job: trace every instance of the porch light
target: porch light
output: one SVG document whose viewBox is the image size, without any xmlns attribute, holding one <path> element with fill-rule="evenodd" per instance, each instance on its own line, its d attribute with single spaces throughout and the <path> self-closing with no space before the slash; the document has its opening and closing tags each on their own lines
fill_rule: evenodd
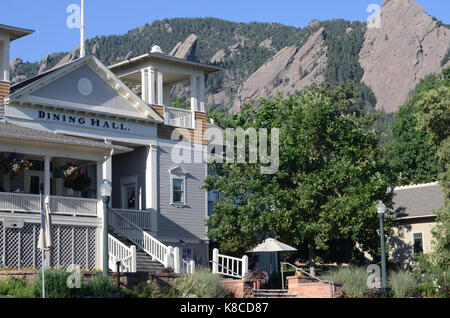
<svg viewBox="0 0 450 318">
<path fill-rule="evenodd" d="M 102 197 L 109 197 L 111 196 L 112 188 L 110 180 L 104 179 L 102 185 L 100 187 L 100 192 Z"/>
</svg>

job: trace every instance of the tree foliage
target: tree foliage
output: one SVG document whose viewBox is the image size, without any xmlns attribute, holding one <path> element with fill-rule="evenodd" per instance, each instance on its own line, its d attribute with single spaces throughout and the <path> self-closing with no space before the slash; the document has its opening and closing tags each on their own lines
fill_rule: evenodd
<svg viewBox="0 0 450 318">
<path fill-rule="evenodd" d="M 359 243 L 363 249 L 374 255 L 378 253 L 378 219 L 375 207 L 376 201 L 382 199 L 390 207 L 392 194 L 386 193 L 388 185 L 387 168 L 384 162 L 376 133 L 366 129 L 363 118 L 348 111 L 354 104 L 355 91 L 346 83 L 335 88 L 328 85 L 315 86 L 304 91 L 302 95 L 285 98 L 280 95 L 270 100 L 261 99 L 256 103 L 246 105 L 241 113 L 221 122 L 224 127 L 230 127 L 280 129 L 280 147 L 279 170 L 273 175 L 261 175 L 259 164 L 240 164 L 234 163 L 214 164 L 216 175 L 207 177 L 204 188 L 222 193 L 215 207 L 215 214 L 209 218 L 208 225 L 212 227 L 208 235 L 212 239 L 221 242 L 221 248 L 231 252 L 243 253 L 268 236 L 275 236 L 282 241 L 297 246 L 309 246 L 309 261 L 313 265 L 317 250 L 328 250 L 331 241 L 348 239 Z"/>
<path fill-rule="evenodd" d="M 392 127 L 393 142 L 389 154 L 390 163 L 393 171 L 398 177 L 397 185 L 413 184 L 432 182 L 437 181 L 439 173 L 443 171 L 443 164 L 439 162 L 437 155 L 438 149 L 438 144 L 432 140 L 434 139 L 431 129 L 418 129 L 424 127 L 425 120 L 430 121 L 429 126 L 438 129 L 444 130 L 445 122 L 440 123 L 436 122 L 445 118 L 436 118 L 435 122 L 431 122 L 433 116 L 441 114 L 448 105 L 445 101 L 439 102 L 441 98 L 440 94 L 445 94 L 449 86 L 449 80 L 443 73 L 429 75 L 418 84 L 414 93 L 408 102 L 401 106 L 395 116 L 395 120 Z M 439 105 L 439 109 L 429 111 L 438 113 L 423 114 L 428 108 L 427 104 L 434 105 Z M 435 131 L 439 135 L 445 134 L 445 131 Z"/>
</svg>

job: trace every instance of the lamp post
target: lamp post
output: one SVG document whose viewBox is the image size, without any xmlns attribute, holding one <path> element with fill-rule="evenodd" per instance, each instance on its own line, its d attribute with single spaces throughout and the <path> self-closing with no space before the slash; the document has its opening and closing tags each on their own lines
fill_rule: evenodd
<svg viewBox="0 0 450 318">
<path fill-rule="evenodd" d="M 381 200 L 377 205 L 377 210 L 380 221 L 380 230 L 381 252 L 381 273 L 382 277 L 381 286 L 381 292 L 385 293 L 386 289 L 386 257 L 385 252 L 384 231 L 384 215 L 386 208 L 386 207 Z"/>
<path fill-rule="evenodd" d="M 102 270 L 103 276 L 107 277 L 109 273 L 109 265 L 108 242 L 108 206 L 110 199 L 111 193 L 112 191 L 111 182 L 105 179 L 104 179 L 102 184 L 100 188 L 100 191 L 103 203 L 103 263 Z"/>
</svg>

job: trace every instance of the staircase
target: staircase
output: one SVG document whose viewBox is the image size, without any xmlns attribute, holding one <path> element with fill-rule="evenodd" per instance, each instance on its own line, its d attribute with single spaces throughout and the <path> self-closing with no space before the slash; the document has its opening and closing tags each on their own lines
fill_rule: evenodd
<svg viewBox="0 0 450 318">
<path fill-rule="evenodd" d="M 254 291 L 254 298 L 297 298 L 297 294 L 292 292 L 290 292 L 287 290 L 278 290 L 260 289 L 256 291 Z"/>
<path fill-rule="evenodd" d="M 137 247 L 136 252 L 136 266 L 137 272 L 155 272 L 164 269 L 164 267 L 159 261 L 153 260 L 151 256 L 146 253 L 141 249 Z M 131 241 L 121 234 L 116 232 L 111 227 L 108 232 L 125 245 L 128 246 L 135 245 Z"/>
</svg>

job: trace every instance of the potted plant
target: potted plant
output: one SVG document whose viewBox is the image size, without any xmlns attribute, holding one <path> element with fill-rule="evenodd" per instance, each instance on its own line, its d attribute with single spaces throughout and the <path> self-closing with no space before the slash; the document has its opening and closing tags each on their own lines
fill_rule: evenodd
<svg viewBox="0 0 450 318">
<path fill-rule="evenodd" d="M 256 270 L 251 270 L 244 275 L 244 279 L 248 280 L 253 281 L 253 286 L 254 290 L 262 289 L 261 288 L 261 286 L 269 281 L 269 274 L 266 272 L 260 269 L 254 269 Z"/>
</svg>

